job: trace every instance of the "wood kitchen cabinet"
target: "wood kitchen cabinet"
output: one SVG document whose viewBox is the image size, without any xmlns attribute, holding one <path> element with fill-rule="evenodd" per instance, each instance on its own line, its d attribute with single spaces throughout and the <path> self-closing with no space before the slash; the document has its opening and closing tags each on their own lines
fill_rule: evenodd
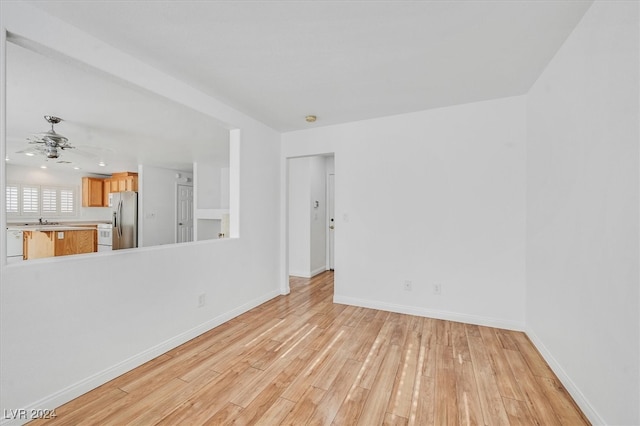
<svg viewBox="0 0 640 426">
<path fill-rule="evenodd" d="M 82 200 L 82 207 L 109 207 L 109 194 L 113 193 L 129 191 L 138 192 L 138 173 L 132 172 L 121 172 L 119 173 L 114 173 L 111 178 L 82 177 L 82 184 L 83 191 Z"/>
<path fill-rule="evenodd" d="M 23 231 L 23 257 L 25 260 L 50 257 L 97 252 L 97 231 L 94 229 L 86 229 L 68 230 L 61 231 L 55 230 L 47 231 Z"/>
<path fill-rule="evenodd" d="M 103 206 L 108 207 L 109 205 L 109 194 L 112 192 L 116 192 L 111 190 L 111 179 L 104 179 L 103 182 Z"/>
<path fill-rule="evenodd" d="M 105 199 L 104 194 L 104 179 L 91 177 L 82 177 L 82 207 L 103 207 L 108 204 L 108 197 L 107 200 L 107 204 L 103 203 Z"/>
<path fill-rule="evenodd" d="M 112 192 L 138 191 L 138 173 L 132 172 L 123 172 L 119 173 L 115 173 L 112 175 L 110 187 Z"/>
</svg>

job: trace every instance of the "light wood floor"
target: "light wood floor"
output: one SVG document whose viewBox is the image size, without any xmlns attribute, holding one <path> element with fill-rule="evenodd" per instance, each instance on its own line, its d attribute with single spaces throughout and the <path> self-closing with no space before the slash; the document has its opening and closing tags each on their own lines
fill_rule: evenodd
<svg viewBox="0 0 640 426">
<path fill-rule="evenodd" d="M 56 410 L 57 418 L 46 422 L 58 425 L 98 424 L 103 425 L 199 425 L 203 424 L 276 425 L 353 425 L 475 425 L 479 424 L 544 425 L 580 425 L 589 424 L 524 333 L 341 305 L 332 303 L 334 273 L 328 272 L 311 279 L 291 279 L 291 295 L 276 298 L 222 325 L 74 400 Z"/>
</svg>

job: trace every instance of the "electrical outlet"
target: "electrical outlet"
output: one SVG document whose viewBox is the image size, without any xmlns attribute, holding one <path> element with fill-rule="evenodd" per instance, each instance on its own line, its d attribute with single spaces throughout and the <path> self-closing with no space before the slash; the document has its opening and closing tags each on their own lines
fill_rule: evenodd
<svg viewBox="0 0 640 426">
<path fill-rule="evenodd" d="M 405 291 L 411 291 L 412 289 L 412 281 L 407 280 L 406 282 L 405 280 L 403 287 Z"/>
<path fill-rule="evenodd" d="M 438 283 L 433 285 L 433 294 L 436 295 L 441 295 L 442 293 L 442 285 Z"/>
<path fill-rule="evenodd" d="M 198 307 L 200 308 L 205 306 L 206 302 L 206 294 L 200 294 L 198 297 Z"/>
</svg>

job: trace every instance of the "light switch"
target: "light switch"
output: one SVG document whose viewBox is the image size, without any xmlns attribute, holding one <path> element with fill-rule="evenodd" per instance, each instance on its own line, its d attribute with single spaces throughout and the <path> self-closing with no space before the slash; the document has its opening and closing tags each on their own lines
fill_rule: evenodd
<svg viewBox="0 0 640 426">
<path fill-rule="evenodd" d="M 57 232 L 57 238 L 60 240 L 64 239 L 64 232 Z"/>
</svg>

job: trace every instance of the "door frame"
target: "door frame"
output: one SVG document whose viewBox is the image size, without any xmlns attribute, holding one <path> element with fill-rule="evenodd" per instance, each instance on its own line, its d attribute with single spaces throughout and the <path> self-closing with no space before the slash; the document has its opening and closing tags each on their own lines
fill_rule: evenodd
<svg viewBox="0 0 640 426">
<path fill-rule="evenodd" d="M 332 233 L 330 226 L 335 226 L 335 170 L 331 173 L 327 172 L 326 175 L 326 266 L 327 270 L 335 271 L 335 228 Z M 333 213 L 331 210 L 331 204 L 333 204 Z M 331 181 L 333 184 L 333 188 L 330 184 Z M 333 217 L 333 223 L 330 221 Z M 332 202 L 329 201 L 331 198 Z"/>
<path fill-rule="evenodd" d="M 292 156 L 288 156 L 282 157 L 281 166 L 281 219 L 280 223 L 281 227 L 280 272 L 280 294 L 285 295 L 290 293 L 289 278 L 289 184 L 290 175 L 289 174 L 289 160 L 307 157 L 334 157 L 334 176 L 336 173 L 335 169 L 336 159 L 336 152 L 320 152 L 320 153 Z M 338 205 L 334 196 L 334 212 Z M 334 195 L 335 193 L 335 179 L 334 181 Z"/>
<path fill-rule="evenodd" d="M 178 217 L 178 213 L 180 206 L 180 187 L 183 186 L 192 188 L 192 201 L 191 199 L 193 216 L 192 219 L 192 238 L 190 242 L 195 241 L 195 227 L 194 229 L 195 221 L 195 216 L 194 193 L 193 195 L 194 188 L 193 184 L 186 183 L 180 182 L 176 182 L 175 187 L 175 192 L 174 225 L 174 244 L 179 243 L 178 238 L 179 240 Z"/>
</svg>

